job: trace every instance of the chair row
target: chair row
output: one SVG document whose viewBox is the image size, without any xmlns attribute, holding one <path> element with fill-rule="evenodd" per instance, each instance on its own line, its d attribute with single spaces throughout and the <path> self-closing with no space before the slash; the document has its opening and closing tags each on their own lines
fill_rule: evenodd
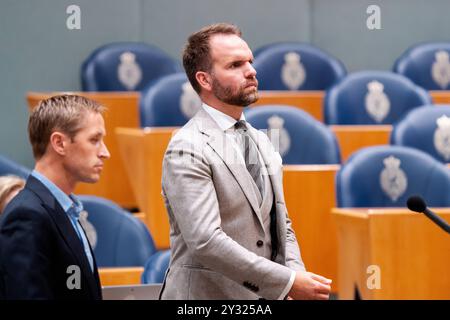
<svg viewBox="0 0 450 320">
<path fill-rule="evenodd" d="M 287 106 L 266 106 L 245 110 L 246 119 L 257 129 L 266 130 L 268 135 L 276 149 L 282 157 L 285 164 L 341 164 L 340 150 L 334 132 L 328 127 L 301 110 Z M 446 163 L 450 161 L 450 106 L 425 105 L 411 111 L 401 120 L 394 125 L 390 137 L 390 144 L 408 146 L 424 151 L 439 161 Z"/>
<path fill-rule="evenodd" d="M 324 120 L 326 124 L 352 125 L 361 124 L 367 125 L 392 124 L 399 120 L 409 111 L 420 106 L 433 103 L 429 93 L 403 76 L 391 72 L 379 71 L 361 71 L 346 76 L 326 91 L 323 107 Z M 199 97 L 188 81 L 185 73 L 179 73 L 160 78 L 143 90 L 140 102 L 140 121 L 141 127 L 161 127 L 182 126 L 198 111 L 202 103 Z"/>
<path fill-rule="evenodd" d="M 440 43 L 421 45 L 409 50 L 396 62 L 394 70 L 399 73 L 380 71 L 364 71 L 346 75 L 345 69 L 340 62 L 319 49 L 307 44 L 297 43 L 279 43 L 266 46 L 256 50 L 254 65 L 258 72 L 259 88 L 263 90 L 327 90 L 323 108 L 324 120 L 326 124 L 392 124 L 413 107 L 431 103 L 431 98 L 421 86 L 427 89 L 446 89 L 450 78 L 450 64 L 446 50 L 450 51 L 450 43 Z M 156 47 L 140 43 L 116 43 L 99 48 L 83 63 L 82 72 L 83 89 L 87 91 L 111 91 L 134 90 L 142 91 L 142 98 L 140 104 L 140 122 L 142 127 L 165 126 L 182 126 L 197 111 L 201 104 L 199 97 L 189 83 L 177 62 Z M 441 57 L 433 62 L 431 56 Z M 435 85 L 430 85 L 431 81 L 436 81 Z M 428 77 L 428 82 L 421 81 Z M 410 76 L 411 80 L 404 76 Z M 447 59 L 441 58 L 446 55 Z"/>
<path fill-rule="evenodd" d="M 105 164 L 105 168 L 100 182 L 94 185 L 82 183 L 77 187 L 76 192 L 80 194 L 92 194 L 110 199 L 124 207 L 131 209 L 137 208 L 138 202 L 142 203 L 137 197 L 127 168 L 122 159 L 123 155 L 114 131 L 119 127 L 128 128 L 140 128 L 139 113 L 150 115 L 148 121 L 174 121 L 175 128 L 187 121 L 188 117 L 180 114 L 180 101 L 184 102 L 184 108 L 190 116 L 197 111 L 199 99 L 193 89 L 184 94 L 180 88 L 184 82 L 180 80 L 178 90 L 181 97 L 167 91 L 166 96 L 171 97 L 173 102 L 164 104 L 162 99 L 158 99 L 157 89 L 149 90 L 148 96 L 140 98 L 141 94 L 137 92 L 81 92 L 77 93 L 99 102 L 107 107 L 107 111 L 105 115 L 105 126 L 108 134 L 104 140 L 113 156 Z M 336 135 L 340 148 L 341 160 L 345 161 L 351 153 L 360 148 L 371 145 L 388 144 L 392 125 L 331 125 L 330 127 Z M 261 91 L 261 96 L 257 107 L 268 104 L 283 104 L 292 105 L 311 114 L 318 120 L 322 120 L 322 104 L 324 97 L 324 91 L 274 91 L 265 92 Z M 27 96 L 29 110 L 33 109 L 40 100 L 59 93 L 55 92 L 36 93 L 30 92 Z M 450 103 L 450 91 L 433 91 L 432 93 L 434 103 Z M 158 101 L 154 110 L 163 112 L 156 116 L 152 108 L 147 109 L 139 108 L 139 104 L 144 105 L 144 101 Z M 150 130 L 155 133 L 160 128 L 162 132 L 169 127 L 154 127 L 150 129 L 145 126 L 143 132 Z M 161 78 L 161 82 L 167 80 Z"/>
<path fill-rule="evenodd" d="M 409 196 L 416 194 L 422 195 L 430 206 L 439 207 L 450 207 L 450 172 L 448 167 L 421 151 L 412 148 L 399 146 L 378 146 L 363 149 L 354 154 L 342 167 L 331 170 L 335 176 L 336 186 L 329 184 L 335 180 L 326 181 L 321 188 L 317 183 L 309 184 L 308 179 L 298 167 L 288 166 L 285 170 L 286 201 L 294 229 L 299 236 L 302 247 L 302 255 L 308 268 L 334 279 L 333 292 L 341 294 L 348 299 L 353 297 L 348 288 L 353 288 L 356 273 L 367 276 L 366 269 L 367 265 L 386 263 L 383 269 L 386 275 L 395 273 L 398 268 L 394 267 L 390 257 L 399 255 L 398 243 L 402 252 L 414 251 L 421 256 L 417 260 L 415 255 L 404 254 L 403 264 L 408 265 L 409 271 L 398 275 L 402 281 L 410 281 L 416 270 L 421 270 L 421 264 L 412 263 L 408 261 L 426 260 L 428 276 L 424 281 L 420 281 L 420 287 L 434 297 L 448 297 L 448 285 L 450 278 L 428 270 L 429 268 L 446 270 L 450 264 L 449 256 L 440 254 L 450 249 L 450 243 L 443 233 L 424 218 L 414 213 L 410 214 L 405 211 L 382 210 L 379 208 L 404 207 Z M 379 250 L 383 251 L 382 258 L 372 255 L 364 255 L 365 261 L 352 261 L 348 251 L 342 252 L 347 244 L 337 246 L 338 231 L 331 212 L 345 212 L 354 219 L 358 215 L 363 216 L 365 211 L 352 210 L 348 208 L 371 208 L 376 208 L 376 224 L 371 220 L 368 238 L 381 239 L 390 243 L 372 242 L 365 244 L 374 251 Z M 141 277 L 142 283 L 158 283 L 162 282 L 170 260 L 170 250 L 165 250 L 151 256 L 147 263 Z M 404 296 L 418 297 L 424 294 L 407 288 L 399 288 L 385 280 L 383 284 L 384 291 L 378 291 L 379 298 Z M 341 228 L 344 220 L 350 228 L 361 230 L 362 223 L 339 217 L 338 224 Z M 421 245 L 415 249 L 416 244 L 407 242 L 405 236 L 410 233 L 421 238 Z M 352 265 L 359 262 L 358 270 L 343 269 L 343 265 Z M 347 229 L 342 229 L 339 240 L 348 239 Z M 414 226 L 411 231 L 402 228 L 403 223 Z M 335 205 L 334 195 L 337 195 L 337 206 L 344 209 L 333 209 Z M 363 289 L 364 296 L 368 298 L 373 294 Z M 448 209 L 444 217 L 449 220 Z M 316 203 L 305 204 L 308 200 Z M 372 215 L 370 210 L 366 216 Z M 316 168 L 316 174 L 321 170 Z M 430 247 L 434 248 L 431 253 Z"/>
<path fill-rule="evenodd" d="M 327 203 L 329 208 L 315 225 L 329 239 L 333 239 L 335 243 L 318 241 L 313 247 L 310 240 L 306 249 L 304 245 L 301 250 L 314 250 L 319 252 L 313 261 L 315 267 L 325 264 L 329 264 L 328 274 L 337 278 L 339 299 L 450 299 L 450 277 L 446 271 L 450 268 L 450 254 L 444 254 L 450 252 L 450 239 L 447 234 L 432 222 L 425 215 L 409 211 L 406 207 L 407 199 L 413 195 L 419 195 L 424 198 L 426 203 L 445 220 L 450 224 L 450 172 L 448 167 L 420 150 L 399 146 L 378 146 L 363 149 L 355 153 L 337 172 L 335 179 L 335 188 L 326 189 L 337 194 L 337 209 L 332 202 Z M 311 214 L 304 212 L 299 215 L 304 223 Z M 329 259 L 330 252 L 336 252 L 337 259 Z"/>
<path fill-rule="evenodd" d="M 86 91 L 141 91 L 153 81 L 163 76 L 181 71 L 181 67 L 177 61 L 155 46 L 143 43 L 122 42 L 109 44 L 96 49 L 83 63 L 81 72 L 82 88 Z M 340 61 L 329 54 L 310 44 L 294 42 L 268 44 L 254 51 L 254 66 L 257 71 L 261 90 L 327 90 L 346 75 L 346 69 Z M 450 42 L 428 43 L 416 45 L 409 49 L 398 58 L 393 68 L 394 72 L 405 76 L 418 85 L 428 90 L 447 90 L 450 83 L 450 63 L 449 58 Z"/>
<path fill-rule="evenodd" d="M 331 209 L 336 206 L 345 207 L 391 206 L 403 207 L 406 198 L 413 194 L 421 194 L 431 206 L 449 206 L 449 176 L 445 165 L 420 151 L 406 147 L 394 146 L 384 146 L 364 149 L 356 153 L 339 170 L 339 166 L 286 166 L 284 170 L 285 200 L 296 232 L 301 235 L 302 253 L 308 268 L 333 279 L 337 277 L 337 256 L 336 227 L 330 214 Z M 161 242 L 168 242 L 169 231 L 166 225 L 167 215 L 161 206 L 161 210 L 152 210 L 148 218 L 157 222 L 156 228 L 151 228 L 152 234 Z M 146 277 L 162 279 L 170 254 L 159 253 L 161 258 L 150 256 L 152 263 L 149 262 L 142 280 L 145 282 Z M 157 185 L 161 179 L 156 172 L 150 174 L 145 170 L 135 176 L 135 182 L 140 185 L 139 180 L 143 180 L 150 185 L 152 179 Z M 161 194 L 148 188 L 141 188 L 140 192 L 147 196 L 156 206 Z M 136 168 L 136 161 L 142 164 L 144 159 L 133 156 L 132 148 L 127 148 L 132 154 L 127 164 Z M 136 223 L 121 222 L 113 225 L 135 226 Z M 90 208 L 89 219 L 95 221 L 94 209 Z M 136 243 L 127 246 L 126 250 L 134 251 Z M 114 215 L 114 206 L 107 209 L 108 214 Z M 334 291 L 339 288 L 338 282 L 334 281 Z M 104 268 L 100 273 L 103 281 L 104 277 Z M 148 239 L 148 236 L 143 236 L 138 239 Z M 114 217 L 113 222 L 122 220 Z M 113 233 L 120 234 L 119 230 L 114 230 Z M 143 148 L 138 140 L 138 148 Z M 139 276 L 144 269 L 140 267 Z M 101 232 L 97 230 L 99 238 Z M 151 162 L 148 157 L 146 162 Z"/>
</svg>

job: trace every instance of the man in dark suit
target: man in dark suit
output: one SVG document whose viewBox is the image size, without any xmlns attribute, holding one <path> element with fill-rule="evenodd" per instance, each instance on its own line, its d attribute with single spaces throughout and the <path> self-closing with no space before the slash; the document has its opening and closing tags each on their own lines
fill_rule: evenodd
<svg viewBox="0 0 450 320">
<path fill-rule="evenodd" d="M 78 181 L 92 183 L 98 181 L 103 167 L 103 161 L 111 156 L 102 140 L 105 134 L 104 121 L 102 115 L 103 107 L 95 102 L 83 97 L 72 95 L 54 96 L 41 102 L 31 114 L 28 126 L 28 132 L 36 163 L 35 168 L 28 178 L 24 189 L 8 204 L 0 221 L 0 299 L 80 299 L 97 300 L 102 298 L 99 278 L 95 259 L 85 233 L 78 220 L 82 205 L 72 193 Z"/>
</svg>

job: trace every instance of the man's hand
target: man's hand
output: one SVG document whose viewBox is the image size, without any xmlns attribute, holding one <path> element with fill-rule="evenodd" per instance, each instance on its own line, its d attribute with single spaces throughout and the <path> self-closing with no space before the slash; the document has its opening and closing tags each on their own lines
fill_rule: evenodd
<svg viewBox="0 0 450 320">
<path fill-rule="evenodd" d="M 310 272 L 296 272 L 296 276 L 292 287 L 288 294 L 289 297 L 296 300 L 328 300 L 331 287 L 330 287 L 332 280 L 323 277 Z"/>
</svg>

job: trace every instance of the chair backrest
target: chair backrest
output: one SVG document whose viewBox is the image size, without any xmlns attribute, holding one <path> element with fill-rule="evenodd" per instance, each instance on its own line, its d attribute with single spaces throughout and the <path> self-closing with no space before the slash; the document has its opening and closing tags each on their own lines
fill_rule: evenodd
<svg viewBox="0 0 450 320">
<path fill-rule="evenodd" d="M 394 123 L 403 117 L 407 112 L 416 107 L 432 103 L 429 94 L 424 89 L 417 86 L 404 76 L 390 72 L 384 71 L 361 71 L 349 75 L 327 91 L 324 102 L 324 116 L 326 124 L 390 124 Z"/>
<path fill-rule="evenodd" d="M 336 179 L 337 202 L 339 207 L 406 207 L 406 202 L 409 197 L 416 194 L 421 195 L 428 205 L 442 207 L 450 206 L 450 170 L 443 164 L 420 150 L 401 146 L 376 146 L 362 149 L 351 156 L 338 172 Z"/>
<path fill-rule="evenodd" d="M 343 77 L 346 73 L 345 69 L 342 63 L 320 49 L 309 44 L 292 42 L 270 44 L 255 50 L 254 66 L 257 72 L 257 76 L 260 90 L 325 90 Z"/>
<path fill-rule="evenodd" d="M 92 238 L 94 242 L 93 248 L 96 260 L 99 267 L 137 266 L 143 266 L 147 260 L 156 250 L 153 240 L 146 226 L 139 220 L 109 200 L 93 196 L 80 196 L 80 199 L 83 204 L 85 210 L 88 214 L 87 225 L 81 220 L 92 246 Z"/>
<path fill-rule="evenodd" d="M 81 72 L 82 88 L 85 91 L 140 91 L 153 80 L 165 75 L 179 72 L 181 69 L 177 61 L 173 59 L 160 49 L 152 45 L 142 43 L 125 42 L 121 43 L 112 43 L 101 47 L 95 50 L 83 63 Z"/>
<path fill-rule="evenodd" d="M 26 167 L 19 164 L 11 160 L 4 156 L 0 155 L 0 176 L 7 175 L 15 175 L 20 177 L 26 179 L 31 172 L 31 170 Z"/>
<path fill-rule="evenodd" d="M 393 68 L 394 72 L 401 74 L 407 77 L 416 84 L 428 90 L 450 90 L 450 42 L 439 42 L 437 43 L 425 43 L 414 46 L 405 51 L 396 61 Z"/>
<path fill-rule="evenodd" d="M 171 253 L 170 250 L 162 250 L 164 251 L 159 251 L 151 256 L 147 261 L 144 267 L 144 272 L 142 273 L 141 280 L 142 284 L 163 283 L 166 272 L 169 266 Z"/>
<path fill-rule="evenodd" d="M 429 154 L 439 161 L 446 162 L 450 162 L 450 106 L 437 105 L 428 105 L 413 110 L 404 118 L 395 125 L 391 134 L 391 144 L 412 147 L 423 151 Z"/>
<path fill-rule="evenodd" d="M 267 130 L 267 133 L 273 144 L 282 157 L 285 164 L 333 164 L 340 163 L 340 154 L 336 139 L 333 133 L 323 124 L 302 110 L 289 106 L 273 105 L 262 106 L 254 107 L 245 111 L 246 120 L 254 127 L 261 130 Z"/>
<path fill-rule="evenodd" d="M 157 80 L 144 89 L 142 93 L 140 105 L 140 118 L 142 127 L 178 126 L 183 126 L 201 107 L 202 103 L 200 98 L 191 85 L 187 78 L 185 73 L 179 73 L 171 75 L 165 76 Z"/>
</svg>

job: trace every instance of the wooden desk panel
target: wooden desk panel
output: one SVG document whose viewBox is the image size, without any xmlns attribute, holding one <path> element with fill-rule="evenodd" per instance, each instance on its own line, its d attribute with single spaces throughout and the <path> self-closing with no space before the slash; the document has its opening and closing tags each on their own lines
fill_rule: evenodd
<svg viewBox="0 0 450 320">
<path fill-rule="evenodd" d="M 325 95 L 325 91 L 279 91 L 261 90 L 259 93 L 259 100 L 251 106 L 258 106 L 268 104 L 282 104 L 291 105 L 310 113 L 315 118 L 320 121 L 324 122 L 323 109 L 323 103 Z M 450 91 L 444 91 L 437 90 L 433 91 L 428 91 L 432 98 L 433 103 L 438 104 L 450 104 Z"/>
<path fill-rule="evenodd" d="M 330 128 L 335 134 L 340 148 L 342 162 L 346 161 L 352 153 L 362 148 L 377 145 L 389 145 L 390 136 L 392 129 L 392 125 L 331 125 Z"/>
<path fill-rule="evenodd" d="M 337 224 L 339 244 L 339 280 L 340 286 L 339 297 L 343 299 L 353 299 L 355 286 L 358 286 L 362 299 L 450 299 L 450 236 L 423 215 L 411 212 L 406 209 L 353 209 L 332 209 Z M 380 266 L 380 288 L 369 289 L 367 283 L 368 277 L 367 268 L 372 265 Z M 442 208 L 435 211 L 450 223 L 450 208 Z"/>
<path fill-rule="evenodd" d="M 281 104 L 293 106 L 298 108 L 310 114 L 319 121 L 323 122 L 323 112 L 322 107 L 324 95 L 324 91 L 259 91 L 259 98 L 257 102 L 252 105 L 252 107 L 255 107 L 268 104 Z"/>
<path fill-rule="evenodd" d="M 144 270 L 144 267 L 114 267 L 112 268 L 99 268 L 99 274 L 101 285 L 102 286 L 130 285 L 134 285 L 141 284 L 141 276 Z"/>
<path fill-rule="evenodd" d="M 125 164 L 127 174 L 132 182 L 132 188 L 139 206 L 145 214 L 145 218 L 146 224 L 152 234 L 155 244 L 158 249 L 166 249 L 170 247 L 169 234 L 170 227 L 163 199 L 161 195 L 161 188 L 162 166 L 163 157 L 173 133 L 178 128 L 155 128 L 139 129 L 117 128 L 116 133 L 118 143 L 121 155 Z"/>
<path fill-rule="evenodd" d="M 429 93 L 431 96 L 434 104 L 450 104 L 450 91 L 441 91 L 438 90 L 434 91 L 429 91 Z"/>
<path fill-rule="evenodd" d="M 336 165 L 286 165 L 284 168 L 284 187 L 285 199 L 291 221 L 299 242 L 303 260 L 308 271 L 322 275 L 333 280 L 332 287 L 332 292 L 338 292 L 339 287 L 337 261 L 337 231 L 335 223 L 330 214 L 331 209 L 336 206 L 335 185 L 335 175 L 340 166 Z"/>
<path fill-rule="evenodd" d="M 88 194 L 103 197 L 111 200 L 124 207 L 130 208 L 136 207 L 137 203 L 132 192 L 130 183 L 120 156 L 119 151 L 115 137 L 114 130 L 117 126 L 122 126 L 135 128 L 139 128 L 139 113 L 138 106 L 140 95 L 138 92 L 103 92 L 99 93 L 87 92 L 72 92 L 75 94 L 81 95 L 97 101 L 108 108 L 104 116 L 107 134 L 105 138 L 105 143 L 112 157 L 106 161 L 104 167 L 100 180 L 96 184 L 79 183 L 75 191 L 78 194 Z M 27 99 L 30 110 L 36 106 L 40 100 L 47 98 L 53 95 L 64 94 L 61 92 L 48 93 L 28 92 Z"/>
<path fill-rule="evenodd" d="M 146 224 L 146 217 L 145 213 L 141 212 L 137 212 L 139 213 L 135 213 L 131 214 L 136 218 L 139 219 L 142 223 Z"/>
</svg>

